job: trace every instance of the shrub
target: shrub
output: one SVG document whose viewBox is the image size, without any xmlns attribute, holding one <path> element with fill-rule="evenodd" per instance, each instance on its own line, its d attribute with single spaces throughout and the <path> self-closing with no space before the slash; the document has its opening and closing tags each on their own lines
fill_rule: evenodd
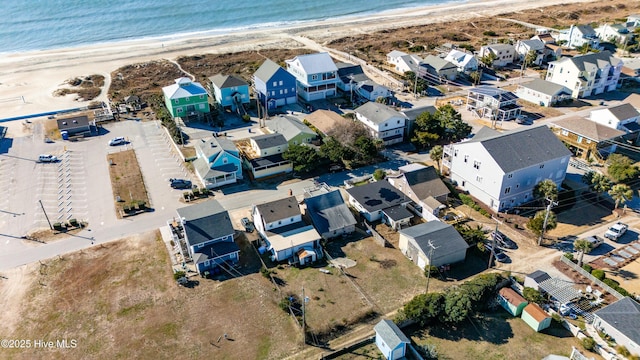
<svg viewBox="0 0 640 360">
<path fill-rule="evenodd" d="M 74 227 L 77 227 L 79 224 L 77 219 L 73 218 L 69 220 L 69 224 Z"/>
<path fill-rule="evenodd" d="M 605 279 L 606 276 L 604 271 L 600 269 L 596 269 L 591 272 L 591 273 L 596 279 L 601 280 L 601 281 Z"/>
<path fill-rule="evenodd" d="M 585 350 L 592 351 L 595 347 L 596 343 L 594 339 L 590 337 L 589 337 L 582 339 L 582 345 Z"/>
<path fill-rule="evenodd" d="M 268 279 L 270 279 L 270 277 L 273 272 L 265 267 L 262 267 L 260 270 L 262 276 Z"/>
<path fill-rule="evenodd" d="M 497 34 L 495 31 L 488 30 L 490 31 L 485 31 L 484 30 L 483 35 L 488 36 L 494 37 L 498 35 Z"/>
<path fill-rule="evenodd" d="M 473 207 L 474 204 L 475 206 L 475 203 L 471 197 L 471 196 L 464 194 L 459 194 L 459 197 L 463 204 Z"/>
<path fill-rule="evenodd" d="M 479 213 L 488 218 L 492 217 L 491 216 L 491 214 L 489 212 L 482 208 L 480 208 Z"/>
<path fill-rule="evenodd" d="M 552 316 L 552 320 L 557 323 L 560 324 L 561 324 L 563 320 L 561 316 L 561 315 L 557 314 L 559 313 L 554 313 Z"/>
<path fill-rule="evenodd" d="M 616 288 L 619 286 L 619 283 L 612 279 L 606 278 L 602 280 L 602 282 L 611 287 L 615 289 Z"/>
<path fill-rule="evenodd" d="M 523 296 L 528 302 L 533 303 L 541 304 L 544 300 L 544 299 L 541 293 L 537 290 L 533 288 L 527 287 L 525 287 L 523 291 Z"/>
<path fill-rule="evenodd" d="M 183 271 L 176 271 L 178 272 L 174 272 L 173 276 L 176 281 L 181 278 L 186 276 L 186 273 Z"/>
<path fill-rule="evenodd" d="M 245 113 L 242 117 L 242 120 L 245 122 L 250 122 L 251 120 L 251 119 L 250 115 L 246 114 Z"/>
<path fill-rule="evenodd" d="M 62 230 L 63 228 L 63 224 L 59 222 L 57 222 L 53 224 L 53 228 L 56 230 Z"/>
<path fill-rule="evenodd" d="M 631 355 L 630 351 L 624 346 L 623 345 L 619 345 L 616 347 L 616 351 L 621 355 L 627 358 Z"/>
<path fill-rule="evenodd" d="M 574 259 L 573 253 L 568 253 L 568 252 L 564 254 L 564 258 L 565 257 L 570 260 L 573 261 Z"/>
<path fill-rule="evenodd" d="M 582 267 L 583 269 L 589 273 L 591 273 L 593 269 L 592 268 L 589 264 L 584 264 Z"/>
<path fill-rule="evenodd" d="M 425 267 L 424 272 L 425 277 L 429 277 L 427 276 L 433 277 L 439 275 L 439 272 L 438 267 L 434 266 L 427 266 L 429 267 Z"/>
</svg>

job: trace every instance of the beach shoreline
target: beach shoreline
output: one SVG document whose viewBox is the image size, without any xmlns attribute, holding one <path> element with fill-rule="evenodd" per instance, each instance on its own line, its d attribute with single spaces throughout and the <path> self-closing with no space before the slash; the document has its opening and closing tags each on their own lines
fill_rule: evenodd
<svg viewBox="0 0 640 360">
<path fill-rule="evenodd" d="M 590 0 L 543 0 L 533 4 L 525 0 L 475 0 L 460 3 L 454 2 L 417 8 L 389 10 L 376 14 L 320 20 L 274 27 L 248 29 L 227 34 L 195 33 L 89 45 L 79 47 L 4 54 L 0 59 L 0 119 L 4 119 L 19 116 L 86 106 L 88 102 L 75 101 L 75 96 L 55 97 L 51 94 L 70 78 L 98 74 L 109 77 L 111 72 L 123 66 L 161 59 L 175 59 L 182 56 L 210 53 L 221 53 L 259 50 L 266 48 L 289 48 L 304 47 L 301 43 L 295 41 L 292 36 L 304 36 L 319 42 L 326 42 L 355 34 L 372 33 L 386 29 L 468 19 L 479 17 L 495 16 L 502 13 L 519 11 L 566 3 L 591 2 Z M 107 101 L 106 87 L 95 101 Z"/>
</svg>

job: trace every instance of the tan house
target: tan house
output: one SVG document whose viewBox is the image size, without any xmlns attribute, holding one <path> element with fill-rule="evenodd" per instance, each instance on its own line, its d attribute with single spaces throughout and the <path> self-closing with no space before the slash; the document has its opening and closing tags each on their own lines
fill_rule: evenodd
<svg viewBox="0 0 640 360">
<path fill-rule="evenodd" d="M 609 127 L 603 125 L 582 117 L 571 117 L 554 122 L 551 126 L 551 129 L 562 142 L 567 145 L 569 149 L 575 156 L 586 159 L 593 157 L 597 159 L 601 159 L 616 150 L 616 142 L 620 141 L 625 134 L 625 132 Z"/>
</svg>

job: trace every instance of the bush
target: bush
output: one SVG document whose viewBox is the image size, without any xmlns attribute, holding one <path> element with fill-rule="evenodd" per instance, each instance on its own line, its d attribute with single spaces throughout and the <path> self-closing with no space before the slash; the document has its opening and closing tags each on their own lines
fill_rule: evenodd
<svg viewBox="0 0 640 360">
<path fill-rule="evenodd" d="M 433 277 L 439 275 L 439 272 L 438 267 L 434 266 L 427 266 L 426 268 L 425 266 L 424 273 L 425 277 L 429 277 L 427 276 Z M 430 275 L 429 273 L 430 271 Z"/>
<path fill-rule="evenodd" d="M 186 276 L 186 273 L 183 271 L 176 271 L 178 272 L 174 272 L 173 276 L 176 281 L 181 278 Z"/>
<path fill-rule="evenodd" d="M 497 34 L 495 31 L 488 30 L 490 31 L 485 31 L 484 30 L 483 35 L 488 36 L 494 37 L 498 35 Z"/>
<path fill-rule="evenodd" d="M 619 283 L 612 279 L 606 278 L 602 280 L 602 282 L 611 287 L 615 289 L 615 288 L 619 286 Z"/>
<path fill-rule="evenodd" d="M 245 122 L 250 122 L 251 120 L 251 119 L 250 115 L 246 114 L 245 113 L 242 117 L 242 120 Z"/>
<path fill-rule="evenodd" d="M 594 339 L 590 337 L 589 337 L 582 339 L 582 345 L 585 350 L 592 351 L 594 350 L 596 343 Z"/>
<path fill-rule="evenodd" d="M 589 264 L 584 264 L 582 267 L 583 269 L 589 273 L 591 273 L 593 269 L 592 268 Z"/>
<path fill-rule="evenodd" d="M 554 313 L 552 316 L 552 320 L 557 323 L 560 324 L 561 324 L 563 320 L 561 316 L 561 315 L 557 314 L 559 313 Z"/>
<path fill-rule="evenodd" d="M 62 230 L 63 228 L 63 224 L 59 222 L 57 222 L 53 224 L 53 228 L 56 230 Z"/>
<path fill-rule="evenodd" d="M 478 211 L 480 212 L 480 214 L 488 218 L 492 217 L 491 216 L 491 214 L 489 212 L 482 208 L 481 207 Z"/>
<path fill-rule="evenodd" d="M 627 358 L 631 355 L 630 351 L 624 346 L 623 345 L 619 345 L 615 348 L 618 353 L 619 354 Z"/>
<path fill-rule="evenodd" d="M 69 224 L 74 227 L 78 227 L 79 224 L 77 219 L 73 218 L 69 220 Z"/>
<path fill-rule="evenodd" d="M 463 204 L 473 207 L 475 205 L 476 205 L 474 201 L 471 196 L 464 194 L 459 194 L 459 197 Z"/>
<path fill-rule="evenodd" d="M 601 281 L 605 279 L 606 276 L 604 271 L 600 269 L 596 269 L 591 272 L 591 273 L 596 279 L 601 280 Z"/>
<path fill-rule="evenodd" d="M 273 271 L 266 268 L 267 267 L 262 267 L 260 270 L 262 276 L 268 279 L 270 279 L 270 277 L 273 272 Z"/>
<path fill-rule="evenodd" d="M 565 257 L 570 260 L 573 261 L 574 259 L 573 253 L 568 253 L 568 252 L 564 254 L 564 258 Z"/>
<path fill-rule="evenodd" d="M 528 302 L 533 303 L 541 304 L 544 300 L 544 299 L 541 293 L 537 290 L 533 288 L 527 287 L 525 287 L 523 291 L 523 296 Z"/>
</svg>

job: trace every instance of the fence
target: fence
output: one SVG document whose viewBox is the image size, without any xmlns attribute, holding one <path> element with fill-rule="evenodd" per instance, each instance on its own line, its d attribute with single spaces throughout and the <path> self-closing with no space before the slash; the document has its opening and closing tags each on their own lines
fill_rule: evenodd
<svg viewBox="0 0 640 360">
<path fill-rule="evenodd" d="M 579 267 L 574 263 L 563 255 L 561 257 L 561 262 L 562 262 L 570 267 L 574 270 L 580 273 L 580 274 L 599 286 L 612 295 L 618 299 L 625 298 L 621 294 L 589 273 L 585 270 Z"/>
<path fill-rule="evenodd" d="M 385 238 L 381 235 L 365 220 L 366 221 L 363 221 L 365 226 L 368 230 L 373 236 L 374 241 L 379 245 L 383 247 L 386 247 L 387 242 Z"/>
</svg>

